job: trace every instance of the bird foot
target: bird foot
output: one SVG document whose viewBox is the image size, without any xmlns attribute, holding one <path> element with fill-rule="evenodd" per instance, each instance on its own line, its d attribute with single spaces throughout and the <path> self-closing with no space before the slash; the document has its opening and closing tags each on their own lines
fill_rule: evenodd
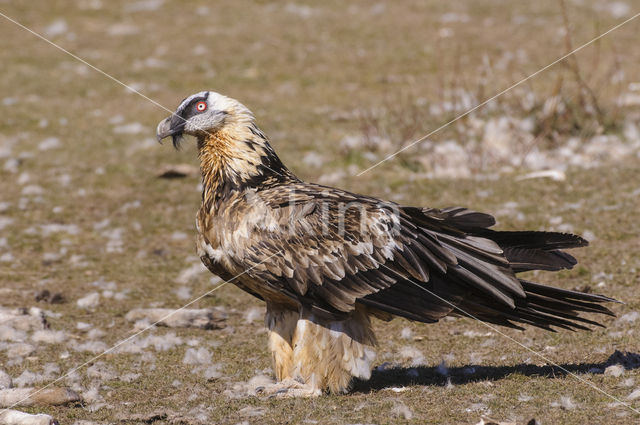
<svg viewBox="0 0 640 425">
<path fill-rule="evenodd" d="M 256 389 L 256 394 L 259 396 L 265 396 L 271 398 L 286 398 L 309 397 L 316 397 L 322 394 L 321 390 L 313 385 L 303 383 L 291 378 L 287 378 L 282 381 L 262 387 Z"/>
</svg>

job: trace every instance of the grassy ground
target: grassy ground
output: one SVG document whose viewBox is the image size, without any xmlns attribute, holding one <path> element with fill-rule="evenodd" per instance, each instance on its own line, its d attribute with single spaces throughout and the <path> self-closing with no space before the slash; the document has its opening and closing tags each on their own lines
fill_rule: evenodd
<svg viewBox="0 0 640 425">
<path fill-rule="evenodd" d="M 640 371 L 629 368 L 619 378 L 601 373 L 614 350 L 640 352 L 634 313 L 640 310 L 639 216 L 640 174 L 635 150 L 568 168 L 565 181 L 517 180 L 527 169 L 501 160 L 477 160 L 465 179 L 426 179 L 438 158 L 420 145 L 358 178 L 355 174 L 409 141 L 443 124 L 465 105 L 454 90 L 481 101 L 566 53 L 562 12 L 555 1 L 505 4 L 497 1 L 425 2 L 282 3 L 239 1 L 213 5 L 207 2 L 78 0 L 53 2 L 0 3 L 0 10 L 171 109 L 189 94 L 208 88 L 235 97 L 252 109 L 282 158 L 300 177 L 410 204 L 437 206 L 462 205 L 497 214 L 500 228 L 558 229 L 589 235 L 592 245 L 575 253 L 581 264 L 570 272 L 536 275 L 537 280 L 568 288 L 588 287 L 626 302 L 612 309 L 626 320 L 605 319 L 608 328 L 586 333 L 499 330 L 623 401 L 640 385 Z M 208 274 L 179 275 L 197 263 L 193 247 L 194 215 L 199 203 L 198 176 L 169 180 L 155 177 L 164 164 L 196 163 L 193 145 L 178 152 L 154 142 L 155 124 L 169 114 L 0 17 L 0 97 L 0 307 L 39 307 L 47 310 L 52 329 L 66 332 L 63 343 L 28 342 L 35 350 L 26 356 L 9 356 L 12 340 L 0 341 L 0 367 L 16 379 L 26 370 L 42 375 L 46 363 L 55 363 L 63 373 L 95 356 L 81 347 L 87 342 L 111 345 L 133 333 L 123 315 L 137 307 L 177 308 L 213 287 Z M 524 423 L 534 417 L 543 423 L 637 423 L 639 416 L 483 325 L 461 318 L 427 326 L 401 320 L 375 324 L 381 345 L 377 364 L 389 363 L 367 383 L 357 383 L 352 394 L 306 400 L 280 400 L 241 396 L 238 384 L 271 372 L 261 317 L 251 320 L 262 304 L 230 285 L 197 302 L 194 307 L 222 306 L 229 314 L 226 330 L 150 330 L 163 341 L 170 332 L 181 338 L 164 351 L 147 348 L 144 354 L 109 354 L 101 359 L 112 374 L 88 373 L 85 367 L 65 383 L 84 393 L 86 405 L 25 409 L 52 414 L 65 424 L 84 419 L 105 423 L 140 419 L 200 423 L 476 423 L 482 416 Z M 632 145 L 629 123 L 637 119 L 637 109 L 620 107 L 620 96 L 632 93 L 633 75 L 638 75 L 637 22 L 633 22 L 576 55 L 584 78 L 596 94 L 603 115 L 563 114 L 553 123 L 541 112 L 546 98 L 560 96 L 572 112 L 580 102 L 580 87 L 570 66 L 558 64 L 486 109 L 432 137 L 435 145 L 453 139 L 480 156 L 490 150 L 479 137 L 465 146 L 468 129 L 502 115 L 534 120 L 539 150 L 554 149 L 573 136 L 582 144 L 598 135 L 613 135 Z M 640 10 L 640 2 L 619 3 L 617 10 L 588 1 L 566 5 L 575 47 Z M 212 357 L 197 365 L 183 363 L 188 349 L 204 348 Z M 35 302 L 35 294 L 44 289 L 64 295 L 65 304 Z M 95 291 L 101 295 L 97 307 L 80 308 L 75 301 Z M 207 380 L 203 369 L 217 367 L 220 376 Z M 534 93 L 533 107 L 522 107 L 520 100 Z M 449 380 L 435 369 L 443 360 Z M 354 147 L 345 143 L 350 137 L 364 142 Z M 628 402 L 640 410 L 639 398 Z"/>
</svg>

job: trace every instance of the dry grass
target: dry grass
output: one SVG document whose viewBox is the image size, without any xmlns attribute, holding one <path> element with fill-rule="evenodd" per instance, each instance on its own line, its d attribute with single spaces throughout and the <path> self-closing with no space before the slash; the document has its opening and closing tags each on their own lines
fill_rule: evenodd
<svg viewBox="0 0 640 425">
<path fill-rule="evenodd" d="M 416 147 L 359 178 L 354 174 L 410 140 L 430 131 L 462 111 L 468 102 L 484 100 L 566 52 L 562 12 L 555 1 L 505 4 L 497 1 L 428 2 L 276 3 L 259 1 L 209 2 L 147 1 L 135 2 L 80 0 L 30 3 L 0 2 L 0 11 L 34 29 L 171 109 L 190 93 L 209 88 L 239 99 L 251 108 L 286 164 L 301 177 L 407 203 L 436 206 L 462 205 L 497 214 L 501 228 L 559 229 L 594 235 L 593 245 L 576 253 L 581 265 L 569 272 L 536 276 L 542 281 L 570 288 L 587 286 L 627 302 L 613 307 L 621 315 L 640 311 L 639 208 L 640 173 L 633 148 L 617 156 L 584 156 L 587 168 L 568 168 L 566 181 L 515 180 L 526 169 L 495 157 L 479 136 L 489 121 L 505 116 L 536 122 L 531 131 L 541 152 L 552 152 L 573 136 L 587 146 L 594 135 L 618 136 L 623 146 L 633 146 L 628 125 L 637 119 L 637 107 L 618 107 L 621 96 L 634 97 L 630 78 L 638 74 L 637 23 L 632 23 L 576 55 L 583 78 L 596 95 L 602 116 L 586 113 L 572 66 L 557 65 L 473 116 L 434 135 L 432 143 Z M 178 152 L 154 142 L 155 124 L 168 114 L 10 23 L 0 20 L 1 101 L 0 140 L 0 259 L 0 307 L 39 307 L 49 311 L 51 328 L 67 333 L 63 344 L 29 342 L 36 351 L 18 360 L 7 355 L 11 341 L 0 341 L 0 367 L 16 378 L 26 370 L 42 374 L 46 363 L 56 363 L 63 372 L 88 360 L 95 354 L 72 348 L 92 340 L 110 346 L 133 332 L 124 314 L 137 307 L 178 308 L 186 302 L 175 290 L 196 297 L 213 287 L 206 272 L 177 283 L 180 273 L 198 262 L 193 256 L 194 215 L 199 203 L 198 177 L 173 180 L 158 179 L 155 172 L 168 163 L 196 163 L 193 145 Z M 101 423 L 135 422 L 133 414 L 161 413 L 157 422 L 191 418 L 192 423 L 475 423 L 483 416 L 522 423 L 534 417 L 544 423 L 637 423 L 638 416 L 557 369 L 479 323 L 461 318 L 429 326 L 398 320 L 376 326 L 381 345 L 378 364 L 389 361 L 391 369 L 375 373 L 370 383 L 357 383 L 353 394 L 306 400 L 265 400 L 252 397 L 232 398 L 234 385 L 271 371 L 261 319 L 248 323 L 244 315 L 262 304 L 229 284 L 194 306 L 223 306 L 230 315 L 226 331 L 154 329 L 152 335 L 174 334 L 182 340 L 165 351 L 145 349 L 148 354 L 110 354 L 100 359 L 114 371 L 110 376 L 88 375 L 86 367 L 67 383 L 85 393 L 86 406 L 27 408 L 52 414 L 67 424 L 83 418 Z M 615 350 L 640 352 L 636 322 L 607 319 L 608 328 L 586 333 L 504 332 L 623 401 L 640 383 L 640 371 L 631 369 L 618 378 L 597 372 Z M 635 1 L 623 17 L 594 1 L 566 4 L 574 48 L 640 9 Z M 473 154 L 468 179 L 425 179 L 440 158 L 434 148 L 451 139 Z M 183 364 L 187 348 L 204 348 L 211 354 L 211 363 Z M 544 103 L 553 93 L 565 101 L 567 114 L 543 115 Z M 64 294 L 66 304 L 35 302 L 35 293 L 44 289 Z M 75 302 L 92 292 L 101 293 L 99 306 L 81 309 Z M 207 381 L 204 369 L 218 364 L 220 376 Z M 71 232 L 46 232 L 50 224 L 70 225 Z M 449 370 L 450 383 L 434 369 L 444 360 Z M 59 145 L 47 150 L 39 144 L 49 137 L 59 138 Z M 77 322 L 87 323 L 104 334 L 77 329 Z M 528 138 L 512 152 L 527 156 Z M 345 146 L 345 139 L 365 140 L 365 145 Z M 141 373 L 130 383 L 123 375 Z M 639 399 L 628 402 L 640 409 Z"/>
</svg>

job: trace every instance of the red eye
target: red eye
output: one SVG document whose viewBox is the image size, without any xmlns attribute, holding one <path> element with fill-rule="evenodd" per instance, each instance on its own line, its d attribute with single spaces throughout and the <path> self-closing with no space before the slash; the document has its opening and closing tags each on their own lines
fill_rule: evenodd
<svg viewBox="0 0 640 425">
<path fill-rule="evenodd" d="M 206 102 L 202 101 L 201 101 L 197 103 L 196 106 L 197 111 L 202 112 L 206 110 L 207 109 L 207 105 Z"/>
</svg>

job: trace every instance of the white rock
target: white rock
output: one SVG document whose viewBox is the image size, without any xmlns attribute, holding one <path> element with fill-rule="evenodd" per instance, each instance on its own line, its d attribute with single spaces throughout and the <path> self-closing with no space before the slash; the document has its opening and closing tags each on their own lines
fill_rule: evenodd
<svg viewBox="0 0 640 425">
<path fill-rule="evenodd" d="M 302 159 L 304 163 L 305 164 L 312 167 L 317 168 L 321 167 L 325 162 L 325 158 L 321 155 L 316 152 L 311 151 L 313 152 L 308 152 Z"/>
<path fill-rule="evenodd" d="M 38 148 L 39 150 L 44 151 L 56 148 L 61 146 L 60 140 L 56 137 L 50 137 L 45 139 L 39 143 Z"/>
<path fill-rule="evenodd" d="M 108 365 L 103 362 L 98 362 L 87 368 L 86 374 L 90 378 L 101 379 L 99 380 L 106 381 L 117 379 L 117 375 L 111 366 Z"/>
<path fill-rule="evenodd" d="M 80 232 L 79 226 L 71 224 L 67 225 L 54 223 L 52 224 L 46 224 L 40 226 L 41 230 L 41 235 L 47 237 L 51 235 L 51 234 L 64 232 L 70 235 L 78 235 Z"/>
<path fill-rule="evenodd" d="M 185 300 L 191 298 L 192 294 L 191 288 L 184 286 L 180 286 L 174 290 L 174 292 L 179 299 Z"/>
<path fill-rule="evenodd" d="M 102 330 L 98 328 L 93 328 L 95 329 L 92 329 L 87 333 L 87 337 L 90 339 L 97 339 L 101 338 L 107 334 Z"/>
<path fill-rule="evenodd" d="M 14 220 L 13 218 L 5 217 L 0 217 L 0 230 L 1 230 L 10 225 L 13 224 Z"/>
<path fill-rule="evenodd" d="M 117 134 L 138 134 L 147 132 L 149 129 L 141 123 L 136 122 L 114 127 L 113 132 Z"/>
<path fill-rule="evenodd" d="M 572 410 L 576 408 L 577 406 L 576 404 L 570 397 L 566 396 L 562 396 L 559 402 L 552 402 L 551 405 L 553 407 L 559 407 L 565 410 Z"/>
<path fill-rule="evenodd" d="M 411 366 L 420 366 L 426 364 L 426 361 L 421 351 L 416 348 L 412 346 L 406 346 L 401 348 L 400 355 L 404 358 L 410 361 Z"/>
<path fill-rule="evenodd" d="M 95 354 L 100 353 L 106 351 L 108 347 L 104 342 L 100 341 L 89 341 L 79 344 L 73 345 L 72 347 L 75 351 L 84 352 L 90 352 Z"/>
<path fill-rule="evenodd" d="M 180 284 L 185 284 L 192 280 L 202 273 L 208 272 L 207 268 L 201 263 L 199 262 L 187 268 L 182 270 L 179 274 L 175 281 Z"/>
<path fill-rule="evenodd" d="M 202 347 L 196 350 L 195 348 L 190 348 L 186 350 L 185 355 L 183 361 L 184 364 L 210 364 L 212 356 L 210 352 L 206 348 Z"/>
<path fill-rule="evenodd" d="M 138 26 L 126 23 L 117 23 L 110 26 L 107 30 L 107 34 L 111 36 L 125 36 L 137 34 L 140 30 Z"/>
<path fill-rule="evenodd" d="M 395 403 L 395 404 L 391 411 L 391 413 L 395 416 L 396 416 L 406 419 L 404 420 L 408 420 L 412 419 L 413 415 L 412 411 L 403 403 L 399 401 Z"/>
<path fill-rule="evenodd" d="M 125 11 L 128 12 L 136 12 L 153 11 L 157 10 L 164 4 L 164 0 L 139 0 L 134 2 L 126 4 Z"/>
<path fill-rule="evenodd" d="M 626 323 L 631 323 L 635 322 L 639 317 L 640 319 L 640 312 L 637 311 L 633 311 L 625 314 L 618 319 L 619 322 Z"/>
<path fill-rule="evenodd" d="M 413 334 L 413 333 L 412 329 L 408 327 L 404 327 L 401 331 L 401 338 L 405 339 L 409 339 L 412 338 Z"/>
<path fill-rule="evenodd" d="M 44 33 L 49 38 L 55 37 L 63 34 L 68 31 L 68 26 L 65 20 L 59 19 L 53 22 L 45 28 Z"/>
<path fill-rule="evenodd" d="M 529 173 L 524 175 L 517 178 L 516 181 L 531 179 L 544 178 L 549 178 L 555 181 L 566 181 L 566 175 L 563 171 L 559 170 L 543 170 Z"/>
<path fill-rule="evenodd" d="M 93 326 L 93 325 L 83 322 L 77 322 L 76 327 L 78 330 L 82 331 L 86 331 L 90 330 Z"/>
<path fill-rule="evenodd" d="M 317 13 L 317 9 L 313 8 L 309 6 L 300 4 L 293 3 L 289 3 L 285 6 L 284 10 L 289 13 L 296 15 L 302 18 L 308 18 Z"/>
<path fill-rule="evenodd" d="M 608 3 L 605 8 L 611 15 L 612 17 L 617 18 L 622 18 L 628 15 L 631 11 L 631 7 L 627 3 L 620 1 L 613 1 L 615 2 Z"/>
<path fill-rule="evenodd" d="M 11 326 L 0 325 L 0 341 L 23 341 L 27 338 L 27 334 L 23 331 L 17 330 Z"/>
<path fill-rule="evenodd" d="M 52 416 L 44 414 L 30 414 L 10 409 L 0 412 L 0 424 L 5 425 L 54 425 L 58 423 Z"/>
<path fill-rule="evenodd" d="M 28 185 L 24 187 L 23 188 L 21 192 L 21 193 L 26 196 L 35 196 L 44 194 L 44 190 L 41 186 L 37 185 Z"/>
<path fill-rule="evenodd" d="M 640 388 L 636 388 L 628 397 L 627 395 L 627 400 L 635 400 L 639 398 L 640 398 Z"/>
<path fill-rule="evenodd" d="M 620 377 L 624 372 L 624 370 L 625 370 L 623 366 L 619 364 L 615 364 L 617 365 L 612 365 L 607 367 L 604 371 L 604 375 L 616 377 Z"/>
<path fill-rule="evenodd" d="M 31 338 L 34 342 L 41 342 L 49 344 L 58 344 L 64 342 L 67 338 L 67 337 L 64 331 L 43 330 L 39 330 L 34 332 Z"/>
<path fill-rule="evenodd" d="M 267 410 L 266 408 L 260 407 L 246 406 L 238 411 L 238 414 L 244 417 L 257 417 L 264 416 Z"/>
<path fill-rule="evenodd" d="M 181 338 L 177 336 L 172 332 L 162 335 L 149 335 L 143 338 L 135 338 L 124 343 L 116 348 L 113 352 L 138 353 L 142 353 L 147 347 L 152 347 L 157 351 L 166 351 L 178 345 L 180 345 L 184 342 Z"/>
<path fill-rule="evenodd" d="M 45 378 L 41 374 L 33 373 L 27 369 L 22 372 L 20 376 L 19 376 L 13 380 L 13 384 L 19 387 L 24 387 L 32 385 L 32 384 L 42 382 Z"/>
<path fill-rule="evenodd" d="M 27 356 L 35 352 L 35 348 L 33 345 L 25 343 L 15 343 L 8 346 L 6 350 L 6 354 L 10 359 L 14 359 Z"/>
<path fill-rule="evenodd" d="M 220 365 L 213 365 L 208 367 L 203 371 L 203 375 L 206 380 L 211 380 L 219 378 L 222 376 L 222 373 L 219 371 Z"/>
<path fill-rule="evenodd" d="M 251 307 L 246 311 L 244 316 L 246 324 L 247 323 L 251 323 L 255 321 L 257 319 L 259 319 L 263 317 L 265 312 L 263 308 L 255 307 Z"/>
<path fill-rule="evenodd" d="M 150 309 L 133 309 L 124 317 L 130 321 L 137 321 L 144 320 L 150 323 L 158 322 L 157 326 L 178 327 L 191 327 L 205 329 L 219 329 L 225 327 L 226 314 L 219 310 L 210 308 L 208 309 L 182 309 L 178 310 L 158 308 Z"/>
<path fill-rule="evenodd" d="M 7 374 L 4 370 L 0 369 L 0 390 L 10 388 L 12 388 L 13 385 L 11 377 Z"/>
<path fill-rule="evenodd" d="M 242 398 L 248 396 L 255 396 L 258 389 L 263 388 L 270 385 L 274 383 L 273 379 L 271 377 L 262 374 L 255 376 L 246 382 L 241 382 L 235 383 L 228 389 L 223 392 L 228 397 L 233 399 Z"/>
<path fill-rule="evenodd" d="M 0 408 L 4 407 L 42 405 L 64 405 L 73 402 L 80 401 L 80 396 L 76 393 L 66 388 L 54 387 L 50 387 L 36 392 L 36 388 L 15 388 L 0 390 Z M 5 423 L 0 420 L 0 425 Z"/>
<path fill-rule="evenodd" d="M 43 329 L 46 329 L 48 325 L 43 312 L 39 309 L 32 309 L 28 310 L 22 309 L 9 309 L 0 307 L 0 326 L 4 326 L 11 327 L 17 330 L 24 331 L 31 331 Z"/>
<path fill-rule="evenodd" d="M 77 303 L 78 307 L 86 309 L 94 308 L 98 306 L 100 299 L 100 294 L 96 292 L 93 292 L 77 300 Z"/>
</svg>

